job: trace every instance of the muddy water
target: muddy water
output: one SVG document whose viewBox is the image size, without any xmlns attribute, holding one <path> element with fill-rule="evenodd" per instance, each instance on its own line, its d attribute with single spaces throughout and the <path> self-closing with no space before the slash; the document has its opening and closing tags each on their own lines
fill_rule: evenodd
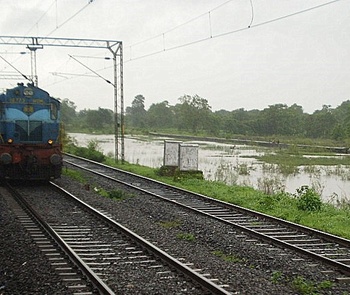
<svg viewBox="0 0 350 295">
<path fill-rule="evenodd" d="M 228 184 L 247 185 L 265 191 L 275 192 L 280 191 L 284 191 L 292 193 L 296 193 L 296 189 L 304 185 L 314 187 L 317 192 L 320 193 L 324 201 L 335 203 L 338 201 L 350 201 L 350 174 L 348 167 L 331 167 L 327 166 L 299 167 L 297 172 L 288 175 L 284 175 L 279 172 L 276 166 L 260 162 L 254 157 L 262 154 L 268 151 L 268 149 L 259 147 L 244 145 L 233 145 L 209 142 L 197 142 L 191 141 L 190 143 L 194 143 L 199 145 L 198 161 L 198 169 L 204 172 L 204 177 L 209 180 L 223 181 Z M 132 163 L 157 168 L 163 164 L 164 144 L 164 138 L 148 137 L 125 137 L 124 143 L 125 149 L 125 161 Z M 114 135 L 91 135 L 76 133 L 71 133 L 70 136 L 74 138 L 80 146 L 86 146 L 90 140 L 94 140 L 98 141 L 100 149 L 105 155 L 114 156 Z"/>
</svg>

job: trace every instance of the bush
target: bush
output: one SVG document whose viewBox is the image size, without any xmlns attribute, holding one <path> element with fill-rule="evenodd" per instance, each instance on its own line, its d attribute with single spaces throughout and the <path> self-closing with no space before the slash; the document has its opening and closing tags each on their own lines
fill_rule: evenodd
<svg viewBox="0 0 350 295">
<path fill-rule="evenodd" d="M 105 159 L 105 157 L 102 152 L 83 147 L 76 147 L 74 151 L 74 154 L 79 156 L 85 158 L 98 162 L 102 163 Z"/>
<path fill-rule="evenodd" d="M 189 171 L 180 171 L 177 167 L 174 172 L 174 181 L 182 181 L 188 179 L 195 179 L 202 180 L 204 179 L 203 172 L 201 171 L 195 171 L 197 170 Z"/>
<path fill-rule="evenodd" d="M 322 201 L 319 194 L 316 193 L 315 190 L 307 186 L 302 186 L 301 188 L 297 189 L 297 194 L 293 195 L 297 198 L 297 207 L 299 210 L 306 211 L 320 211 L 320 210 L 322 206 Z"/>
<path fill-rule="evenodd" d="M 101 163 L 105 161 L 106 158 L 104 154 L 101 152 L 99 147 L 97 141 L 92 140 L 88 143 L 88 147 L 79 147 L 74 144 L 76 143 L 71 143 L 66 145 L 64 149 L 65 151 L 66 152 L 85 158 Z"/>
<path fill-rule="evenodd" d="M 156 175 L 163 176 L 174 176 L 176 172 L 177 168 L 178 170 L 177 166 L 161 166 L 160 168 L 155 170 Z"/>
</svg>

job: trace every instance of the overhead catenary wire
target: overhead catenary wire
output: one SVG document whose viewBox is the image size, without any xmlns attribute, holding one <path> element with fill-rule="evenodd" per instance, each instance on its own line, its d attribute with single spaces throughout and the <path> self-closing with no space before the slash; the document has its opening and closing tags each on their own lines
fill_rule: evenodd
<svg viewBox="0 0 350 295">
<path fill-rule="evenodd" d="M 54 1 L 54 2 L 56 1 L 56 28 L 53 30 L 48 34 L 45 36 L 47 37 L 49 36 L 64 25 L 70 21 L 80 13 L 86 8 L 87 8 L 89 4 L 90 4 L 95 0 L 88 0 L 88 3 L 85 5 L 83 7 L 70 17 L 60 24 L 58 24 L 58 15 L 57 0 Z"/>
<path fill-rule="evenodd" d="M 57 14 L 57 0 L 54 0 L 47 9 L 39 18 L 29 30 L 24 34 L 26 36 L 36 25 L 37 27 L 39 23 L 49 11 L 53 6 L 56 2 L 56 14 Z M 56 19 L 57 19 L 57 15 L 56 15 Z"/>
<path fill-rule="evenodd" d="M 8 64 L 17 72 L 23 77 L 27 80 L 32 81 L 30 82 L 34 83 L 32 80 L 25 75 L 19 70 L 4 58 L 0 55 L 0 58 L 6 62 Z"/>
<path fill-rule="evenodd" d="M 154 36 L 138 42 L 132 44 L 128 47 L 133 47 L 157 38 L 167 34 L 181 27 L 186 25 L 203 17 L 204 16 L 208 15 L 208 13 L 212 12 L 234 0 L 229 0 L 217 6 L 209 11 L 195 17 L 189 20 L 170 29 Z"/>
<path fill-rule="evenodd" d="M 49 6 L 46 10 L 39 18 L 34 24 L 24 35 L 25 36 L 27 36 L 30 31 L 36 26 L 38 26 L 39 23 L 49 11 L 55 3 L 55 1 L 57 6 L 57 1 L 58 0 L 54 0 Z M 18 57 L 15 61 L 12 62 L 14 63 L 22 57 Z M 56 6 L 56 11 L 57 9 L 57 8 Z M 13 48 L 12 46 L 11 48 Z"/>
<path fill-rule="evenodd" d="M 292 13 L 272 19 L 265 21 L 259 23 L 253 24 L 254 18 L 254 8 L 252 0 L 249 0 L 251 8 L 251 17 L 250 22 L 248 26 L 244 26 L 238 29 L 214 35 L 212 34 L 210 13 L 220 8 L 233 1 L 234 0 L 229 0 L 216 7 L 205 13 L 193 18 L 162 33 L 139 42 L 131 44 L 133 45 L 128 46 L 131 51 L 131 47 L 144 43 L 157 38 L 162 37 L 163 48 L 159 50 L 143 55 L 135 57 L 130 56 L 129 60 L 124 60 L 124 64 L 129 62 L 134 61 L 152 56 L 168 51 L 177 49 L 199 43 L 209 40 L 244 31 L 254 28 L 262 26 L 285 19 L 314 10 L 342 1 L 343 0 L 335 0 L 331 1 L 311 7 Z M 165 41 L 166 34 L 173 31 L 178 28 L 186 25 L 206 15 L 209 15 L 209 20 L 210 28 L 208 37 L 206 37 L 196 40 L 178 45 L 171 47 L 165 48 Z M 97 75 L 97 72 L 107 69 L 112 68 L 112 66 L 108 66 L 98 70 L 94 71 Z M 101 76 L 104 80 L 109 81 L 107 80 Z M 91 69 L 88 70 L 92 71 Z"/>
<path fill-rule="evenodd" d="M 91 4 L 94 0 L 89 0 L 87 4 L 83 6 L 83 7 L 70 17 L 61 23 L 62 24 L 57 25 L 56 23 L 56 28 L 46 35 L 46 37 L 50 36 L 50 35 L 63 26 L 79 14 Z M 56 18 L 57 20 L 57 17 Z"/>
<path fill-rule="evenodd" d="M 253 5 L 251 1 L 251 6 L 252 14 L 250 24 L 241 28 L 218 34 L 214 35 L 209 34 L 209 36 L 196 40 L 178 45 L 171 47 L 165 48 L 165 47 L 161 50 L 155 51 L 148 54 L 142 55 L 134 58 L 130 56 L 130 60 L 124 61 L 127 62 L 133 61 L 152 56 L 159 54 L 163 52 L 177 49 L 200 43 L 208 40 L 217 38 L 237 33 L 248 30 L 252 28 L 263 26 L 268 24 L 292 17 L 301 14 L 314 10 L 318 9 L 325 6 L 333 4 L 343 0 L 334 0 L 328 2 L 311 7 L 292 13 L 279 17 L 258 23 L 254 24 L 253 25 L 254 15 Z M 187 24 L 207 14 L 206 13 L 192 19 L 189 21 L 177 26 L 163 33 L 142 41 L 129 46 L 131 52 L 131 47 L 135 46 L 156 38 L 163 35 L 165 39 L 165 34 L 174 30 L 179 27 Z M 221 5 L 222 6 L 231 1 L 228 1 Z M 165 42 L 163 39 L 163 43 Z M 217 9 L 218 7 L 214 8 Z"/>
<path fill-rule="evenodd" d="M 86 73 L 73 73 L 57 72 L 49 72 L 54 76 L 56 76 L 61 77 L 66 79 L 70 79 L 66 76 L 73 76 L 84 77 L 88 77 L 99 78 L 95 75 L 90 74 L 90 75 Z"/>
<path fill-rule="evenodd" d="M 58 29 L 67 23 L 75 17 L 80 13 L 90 4 L 95 0 L 88 0 L 88 3 L 85 5 L 83 7 L 70 17 L 60 24 L 58 24 L 58 12 L 57 1 L 59 0 L 54 0 L 45 11 L 34 24 L 25 34 L 25 37 L 36 25 L 37 27 L 39 23 L 55 4 L 56 4 L 56 28 L 46 35 L 46 37 L 50 35 Z M 18 57 L 16 60 L 16 61 L 21 58 L 22 57 Z M 8 61 L 7 63 L 12 66 Z"/>
<path fill-rule="evenodd" d="M 254 18 L 254 9 L 252 0 L 250 0 L 251 8 L 251 20 L 249 26 L 248 24 L 248 28 L 250 28 L 253 22 Z"/>
<path fill-rule="evenodd" d="M 105 81 L 109 84 L 113 85 L 114 86 L 115 86 L 114 83 L 113 83 L 99 74 L 95 71 L 87 66 L 83 63 L 81 62 L 77 59 L 71 55 L 68 56 L 86 68 L 97 76 L 104 80 Z"/>
</svg>

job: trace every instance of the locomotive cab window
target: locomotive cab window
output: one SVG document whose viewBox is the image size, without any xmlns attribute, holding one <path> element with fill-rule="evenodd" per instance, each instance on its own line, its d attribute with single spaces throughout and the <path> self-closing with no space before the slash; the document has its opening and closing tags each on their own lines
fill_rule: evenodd
<svg viewBox="0 0 350 295">
<path fill-rule="evenodd" d="M 56 104 L 55 103 L 51 103 L 50 114 L 51 112 L 51 119 L 53 120 L 57 120 L 58 118 L 58 109 Z"/>
<path fill-rule="evenodd" d="M 4 113 L 5 115 L 5 108 L 3 102 L 0 102 L 0 117 L 2 120 Z"/>
</svg>

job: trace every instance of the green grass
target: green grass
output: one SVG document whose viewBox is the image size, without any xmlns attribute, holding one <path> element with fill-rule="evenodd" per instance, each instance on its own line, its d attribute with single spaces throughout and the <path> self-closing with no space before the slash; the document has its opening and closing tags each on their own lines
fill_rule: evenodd
<svg viewBox="0 0 350 295">
<path fill-rule="evenodd" d="M 124 200 L 132 197 L 135 196 L 122 190 L 116 189 L 109 191 L 108 191 L 103 188 L 96 186 L 92 185 L 92 188 L 89 184 L 88 186 L 90 190 L 91 187 L 95 192 L 104 197 L 116 200 Z M 81 183 L 85 185 L 87 185 L 87 180 L 83 173 L 83 172 L 67 168 L 66 168 L 62 170 L 62 175 L 64 175 Z"/>
<path fill-rule="evenodd" d="M 273 271 L 272 275 L 271 276 L 271 281 L 276 284 L 281 281 L 282 281 L 283 277 L 284 277 L 282 272 L 278 271 Z"/>
<path fill-rule="evenodd" d="M 294 154 L 289 153 L 284 150 L 274 153 L 266 154 L 260 157 L 256 157 L 257 159 L 266 162 L 264 163 L 276 164 L 287 167 L 291 167 L 313 165 L 321 165 L 325 166 L 330 165 L 334 166 L 339 165 L 350 165 L 350 157 L 346 156 L 340 157 L 334 157 L 334 154 L 326 153 L 314 153 Z M 303 155 L 312 155 L 315 157 L 308 157 Z"/>
<path fill-rule="evenodd" d="M 121 161 L 120 160 L 117 164 L 112 158 L 106 158 L 106 161 L 105 159 L 104 164 L 124 170 L 130 172 L 152 178 L 158 177 L 155 172 L 155 169 L 149 167 L 143 166 L 136 164 L 131 164 L 125 161 L 122 165 Z"/>
<path fill-rule="evenodd" d="M 105 164 L 154 179 L 172 185 L 240 206 L 254 210 L 286 220 L 294 222 L 346 238 L 350 239 L 350 232 L 348 224 L 350 217 L 350 204 L 346 203 L 342 203 L 337 207 L 330 204 L 322 204 L 318 210 L 314 211 L 305 210 L 305 208 L 310 208 L 310 202 L 316 202 L 317 207 L 317 200 L 312 197 L 310 199 L 306 198 L 306 204 L 301 204 L 300 198 L 284 192 L 279 192 L 272 194 L 268 194 L 250 187 L 234 185 L 227 185 L 223 183 L 194 178 L 187 178 L 175 179 L 169 176 L 160 176 L 157 169 L 144 166 L 131 164 L 126 162 L 123 164 L 117 163 L 111 158 L 106 158 Z M 84 179 L 82 175 L 68 169 L 63 173 L 79 181 L 84 183 Z"/>
<path fill-rule="evenodd" d="M 295 290 L 300 294 L 307 295 L 313 295 L 318 294 L 323 290 L 324 290 L 328 289 L 332 287 L 333 283 L 329 281 L 323 281 L 319 283 L 314 283 L 316 282 L 309 281 L 304 278 L 300 276 L 298 276 L 292 281 L 292 285 Z"/>
<path fill-rule="evenodd" d="M 321 294 L 322 291 L 329 289 L 333 286 L 332 282 L 327 280 L 319 282 L 319 283 L 308 280 L 301 276 L 297 276 L 293 278 L 289 278 L 285 276 L 282 272 L 278 271 L 273 271 L 271 277 L 271 281 L 275 284 L 277 284 L 285 282 L 290 282 L 290 283 L 294 290 L 296 290 L 299 294 L 308 295 L 312 295 Z"/>
<path fill-rule="evenodd" d="M 191 242 L 195 240 L 195 236 L 193 234 L 189 233 L 178 233 L 176 237 L 179 239 L 186 241 L 187 241 Z"/>
<path fill-rule="evenodd" d="M 350 239 L 350 231 L 348 225 L 348 221 L 350 217 L 350 204 L 344 204 L 339 208 L 329 204 L 322 204 L 320 210 L 316 211 L 310 211 L 299 209 L 309 207 L 300 205 L 300 200 L 291 194 L 285 193 L 277 193 L 270 195 L 250 187 L 233 185 L 229 185 L 219 182 L 196 179 L 185 178 L 177 181 L 172 177 L 158 176 L 156 169 L 138 165 L 133 165 L 128 163 L 122 164 L 116 164 L 111 159 L 106 163 L 116 166 L 121 169 L 145 176 L 154 179 L 179 187 L 214 198 L 230 203 L 254 210 L 307 226 L 324 231 Z M 306 200 L 306 202 L 312 202 L 316 201 L 312 197 L 311 200 Z"/>
<path fill-rule="evenodd" d="M 223 260 L 227 262 L 231 262 L 236 263 L 242 262 L 242 259 L 236 256 L 237 255 L 230 254 L 226 254 L 221 251 L 213 251 L 212 253 L 216 256 L 221 258 Z"/>
<path fill-rule="evenodd" d="M 110 191 L 108 191 L 102 188 L 95 186 L 94 189 L 98 194 L 104 197 L 116 200 L 124 200 L 132 197 L 135 196 L 122 190 L 115 189 Z"/>
<path fill-rule="evenodd" d="M 68 176 L 69 177 L 83 184 L 85 184 L 87 180 L 86 179 L 81 171 L 79 171 L 67 168 L 63 168 L 62 171 L 62 175 Z"/>
</svg>

